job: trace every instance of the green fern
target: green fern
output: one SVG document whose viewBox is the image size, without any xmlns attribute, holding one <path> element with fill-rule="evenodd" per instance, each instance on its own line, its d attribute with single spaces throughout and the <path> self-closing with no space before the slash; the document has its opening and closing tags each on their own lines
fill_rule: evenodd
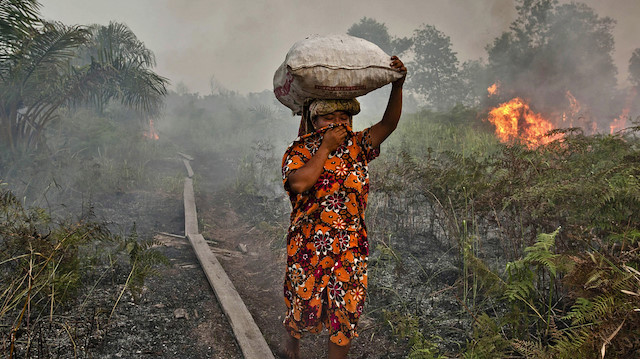
<svg viewBox="0 0 640 359">
<path fill-rule="evenodd" d="M 157 274 L 157 269 L 158 265 L 169 265 L 168 258 L 152 247 L 160 243 L 152 239 L 140 240 L 134 223 L 129 235 L 121 242 L 120 249 L 127 253 L 131 267 L 131 271 L 128 282 L 127 287 L 131 293 L 135 302 L 138 302 L 141 296 L 145 281 L 149 276 Z"/>
<path fill-rule="evenodd" d="M 473 328 L 473 333 L 472 340 L 468 342 L 465 350 L 463 353 L 463 358 L 474 359 L 484 359 L 501 358 L 505 357 L 508 352 L 509 345 L 509 341 L 502 336 L 501 327 L 496 320 L 485 313 L 478 316 Z"/>
<path fill-rule="evenodd" d="M 527 341 L 518 339 L 514 339 L 511 343 L 512 348 L 518 353 L 526 358 L 537 359 L 546 359 L 551 357 L 547 352 L 544 346 L 539 342 Z"/>
<path fill-rule="evenodd" d="M 597 358 L 597 352 L 592 349 L 592 345 L 594 338 L 592 331 L 582 328 L 575 330 L 566 330 L 563 335 L 555 344 L 551 346 L 550 351 L 552 354 L 552 358 L 566 359 L 581 358 Z"/>
<path fill-rule="evenodd" d="M 551 282 L 556 278 L 561 256 L 551 252 L 560 229 L 560 228 L 549 234 L 540 234 L 535 244 L 525 249 L 526 256 L 522 259 L 514 262 L 507 263 L 506 268 L 508 279 L 504 295 L 510 302 L 522 302 L 536 314 L 540 319 L 545 320 L 541 314 L 551 312 L 550 304 L 547 308 L 537 308 L 536 304 L 539 298 L 543 298 L 547 295 L 551 303 Z M 549 274 L 549 284 L 545 284 L 539 283 L 540 274 L 544 273 L 546 270 Z M 543 288 L 549 286 L 549 292 L 545 293 L 539 292 L 539 288 Z"/>
<path fill-rule="evenodd" d="M 424 338 L 423 334 L 420 332 L 412 338 L 413 345 L 412 345 L 409 353 L 406 359 L 442 359 L 446 357 L 440 354 L 438 346 L 434 341 L 441 341 L 442 339 L 438 337 L 432 337 L 428 340 Z"/>
<path fill-rule="evenodd" d="M 538 235 L 536 243 L 532 246 L 526 248 L 525 251 L 526 255 L 523 260 L 526 263 L 544 266 L 554 277 L 557 275 L 557 261 L 560 256 L 551 252 L 552 247 L 555 245 L 555 240 L 560 230 L 560 227 L 550 234 L 542 233 Z"/>
</svg>

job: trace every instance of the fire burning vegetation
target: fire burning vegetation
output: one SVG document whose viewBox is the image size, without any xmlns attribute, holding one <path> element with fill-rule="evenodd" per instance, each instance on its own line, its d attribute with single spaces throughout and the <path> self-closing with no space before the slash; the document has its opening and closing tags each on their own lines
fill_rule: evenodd
<svg viewBox="0 0 640 359">
<path fill-rule="evenodd" d="M 523 144 L 530 148 L 534 148 L 542 144 L 547 144 L 562 136 L 558 135 L 551 136 L 547 134 L 555 128 L 551 122 L 547 120 L 540 114 L 534 112 L 526 101 L 519 97 L 515 97 L 509 101 L 501 104 L 489 111 L 487 120 L 495 126 L 495 133 L 502 143 L 513 143 L 518 142 Z M 499 95 L 500 84 L 497 82 L 486 88 L 490 97 Z"/>
<path fill-rule="evenodd" d="M 159 140 L 159 135 L 156 129 L 153 119 L 149 119 L 148 122 L 148 130 L 143 131 L 143 136 L 149 139 L 154 140 Z"/>
<path fill-rule="evenodd" d="M 531 148 L 539 145 L 548 143 L 559 137 L 556 136 L 546 136 L 547 133 L 554 129 L 554 126 L 540 115 L 531 110 L 528 104 L 524 102 L 521 98 L 516 97 L 508 102 L 502 104 L 489 112 L 488 119 L 495 127 L 495 133 L 502 142 L 509 142 L 520 141 Z"/>
<path fill-rule="evenodd" d="M 583 107 L 570 91 L 566 91 L 566 97 L 569 103 L 568 110 L 563 112 L 556 120 L 552 120 L 553 116 L 545 116 L 532 110 L 528 102 L 522 98 L 516 97 L 493 108 L 489 111 L 487 120 L 495 126 L 495 133 L 502 143 L 520 143 L 525 145 L 529 148 L 534 148 L 562 138 L 563 134 L 552 134 L 551 131 L 564 128 L 572 128 L 577 124 L 584 126 L 587 133 L 594 134 L 601 132 L 612 134 L 623 130 L 627 127 L 632 99 L 636 98 L 636 92 L 634 88 L 629 94 L 621 115 L 611 120 L 603 131 L 598 128 L 597 122 L 583 114 Z M 487 89 L 490 97 L 497 96 L 499 91 L 499 84 L 495 83 Z"/>
</svg>

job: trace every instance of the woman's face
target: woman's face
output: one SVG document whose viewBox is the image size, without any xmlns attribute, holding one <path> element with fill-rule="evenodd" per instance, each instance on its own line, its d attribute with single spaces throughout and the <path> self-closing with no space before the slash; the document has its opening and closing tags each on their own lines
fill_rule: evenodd
<svg viewBox="0 0 640 359">
<path fill-rule="evenodd" d="M 333 124 L 338 125 L 350 125 L 351 120 L 351 116 L 347 112 L 341 111 L 336 111 L 329 114 L 316 116 L 315 120 L 313 122 L 315 129 L 319 129 Z"/>
</svg>

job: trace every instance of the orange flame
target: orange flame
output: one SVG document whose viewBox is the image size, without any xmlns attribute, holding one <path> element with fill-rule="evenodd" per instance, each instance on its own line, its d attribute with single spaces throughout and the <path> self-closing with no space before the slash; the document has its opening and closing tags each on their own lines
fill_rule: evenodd
<svg viewBox="0 0 640 359">
<path fill-rule="evenodd" d="M 497 94 L 498 93 L 498 89 L 499 87 L 498 83 L 494 83 L 489 87 L 487 89 L 489 93 L 489 96 L 493 96 Z"/>
<path fill-rule="evenodd" d="M 614 119 L 610 125 L 610 134 L 613 134 L 618 131 L 622 130 L 627 127 L 627 119 L 631 119 L 629 115 L 631 106 L 633 102 L 637 95 L 637 91 L 633 88 L 627 95 L 625 100 L 625 104 L 621 114 L 619 117 Z"/>
<path fill-rule="evenodd" d="M 502 142 L 522 141 L 530 148 L 553 141 L 556 138 L 543 136 L 555 127 L 540 115 L 531 110 L 528 104 L 521 99 L 517 97 L 508 102 L 504 103 L 490 111 L 488 119 L 496 127 L 495 132 Z"/>
<path fill-rule="evenodd" d="M 149 130 L 143 132 L 143 136 L 154 140 L 158 140 L 159 138 L 158 132 L 156 130 L 154 126 L 154 123 L 152 119 L 149 119 Z"/>
<path fill-rule="evenodd" d="M 609 126 L 610 128 L 610 134 L 613 134 L 612 135 L 616 132 L 621 130 L 627 127 L 627 121 L 628 111 L 623 111 L 623 113 L 620 117 L 613 119 Z"/>
<path fill-rule="evenodd" d="M 570 125 L 570 127 L 573 127 L 573 120 L 579 117 L 580 112 L 581 110 L 581 106 L 579 102 L 578 101 L 569 90 L 567 90 L 566 95 L 569 101 L 570 107 L 570 112 L 569 116 L 571 120 Z M 563 114 L 563 122 L 566 121 L 566 114 Z"/>
<path fill-rule="evenodd" d="M 575 98 L 569 90 L 567 90 L 566 95 L 566 96 L 569 100 L 570 104 L 570 109 L 572 117 L 573 116 L 575 116 L 580 113 L 581 109 L 581 106 L 577 99 Z"/>
</svg>

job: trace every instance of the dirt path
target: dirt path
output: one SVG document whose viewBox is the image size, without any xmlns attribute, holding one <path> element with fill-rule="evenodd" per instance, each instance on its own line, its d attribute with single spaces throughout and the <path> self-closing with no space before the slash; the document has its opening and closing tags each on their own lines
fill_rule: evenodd
<svg viewBox="0 0 640 359">
<path fill-rule="evenodd" d="M 207 176 L 206 166 L 198 166 L 197 158 L 193 166 L 196 173 L 200 173 L 198 178 L 196 200 L 203 236 L 215 243 L 212 247 L 222 265 L 237 289 L 273 352 L 279 353 L 282 341 L 286 334 L 281 323 L 285 312 L 282 287 L 286 258 L 282 229 L 276 224 L 257 221 L 253 217 L 262 218 L 266 215 L 259 212 L 266 207 L 252 204 L 245 198 L 241 198 L 232 192 L 221 189 L 215 192 L 205 190 L 212 187 Z M 360 323 L 360 338 L 355 340 L 349 358 L 391 358 L 398 357 L 388 339 L 375 335 L 375 324 L 364 315 Z M 326 358 L 328 334 L 306 336 L 301 344 L 301 352 L 304 358 Z M 288 213 L 281 213 L 282 219 L 286 222 Z M 279 217 L 270 212 L 267 217 Z"/>
</svg>

